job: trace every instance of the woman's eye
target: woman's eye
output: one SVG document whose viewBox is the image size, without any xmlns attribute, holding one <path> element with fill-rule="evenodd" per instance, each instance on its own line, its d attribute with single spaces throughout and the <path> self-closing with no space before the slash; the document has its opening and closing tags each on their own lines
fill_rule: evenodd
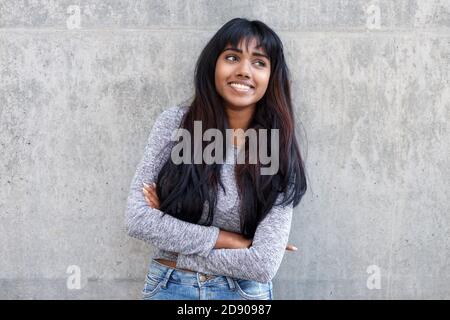
<svg viewBox="0 0 450 320">
<path fill-rule="evenodd" d="M 261 64 L 259 65 L 263 67 L 266 66 L 266 63 L 260 60 L 259 60 L 255 62 Z M 231 56 L 227 56 L 225 59 L 230 61 L 234 61 L 235 60 L 231 60 L 228 58 L 233 58 L 237 59 L 237 57 L 232 55 Z"/>
<path fill-rule="evenodd" d="M 233 61 L 228 59 L 230 58 L 237 58 L 234 56 L 227 56 L 226 58 L 227 60 L 231 61 Z"/>
</svg>

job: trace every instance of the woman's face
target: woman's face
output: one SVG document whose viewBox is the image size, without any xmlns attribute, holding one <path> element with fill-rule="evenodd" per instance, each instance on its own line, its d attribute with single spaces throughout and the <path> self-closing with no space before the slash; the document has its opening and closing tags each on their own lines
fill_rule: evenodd
<svg viewBox="0 0 450 320">
<path fill-rule="evenodd" d="M 218 93 L 225 101 L 227 107 L 235 109 L 240 109 L 248 107 L 254 107 L 256 103 L 264 96 L 269 82 L 271 68 L 269 59 L 263 49 L 255 48 L 256 40 L 252 39 L 249 43 L 249 52 L 246 51 L 242 40 L 237 49 L 227 45 L 217 60 L 215 72 L 215 86 Z"/>
</svg>

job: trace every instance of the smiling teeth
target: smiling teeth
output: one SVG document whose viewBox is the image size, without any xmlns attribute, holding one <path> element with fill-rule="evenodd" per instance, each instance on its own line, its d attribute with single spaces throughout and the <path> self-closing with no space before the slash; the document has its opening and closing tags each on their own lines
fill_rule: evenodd
<svg viewBox="0 0 450 320">
<path fill-rule="evenodd" d="M 245 89 L 249 90 L 251 88 L 248 86 L 244 85 L 235 83 L 231 83 L 230 85 L 237 88 L 241 89 Z"/>
</svg>

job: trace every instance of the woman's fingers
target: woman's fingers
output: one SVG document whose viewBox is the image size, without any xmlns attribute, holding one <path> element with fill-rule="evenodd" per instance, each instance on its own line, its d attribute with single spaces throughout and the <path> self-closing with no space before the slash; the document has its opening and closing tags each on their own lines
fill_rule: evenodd
<svg viewBox="0 0 450 320">
<path fill-rule="evenodd" d="M 159 209 L 159 198 L 158 198 L 154 184 L 151 186 L 143 182 L 144 186 L 142 189 L 145 198 L 148 204 L 153 208 Z"/>
<path fill-rule="evenodd" d="M 151 186 L 145 183 L 143 183 L 144 187 L 142 188 L 148 191 L 149 191 L 154 187 L 152 186 Z M 152 184 L 153 186 L 153 183 Z"/>
<path fill-rule="evenodd" d="M 151 183 L 151 185 L 149 185 L 145 183 L 143 183 L 144 189 L 146 189 L 148 191 L 152 190 L 150 189 L 155 189 L 156 187 L 155 183 Z"/>
<path fill-rule="evenodd" d="M 156 189 L 153 187 L 149 187 L 151 188 L 147 189 L 152 196 L 157 199 L 158 199 L 157 192 L 156 194 Z"/>
<path fill-rule="evenodd" d="M 153 187 L 150 192 L 150 198 L 154 204 L 158 207 L 159 207 L 159 199 L 156 193 L 156 191 Z"/>
<path fill-rule="evenodd" d="M 288 244 L 286 248 L 286 250 L 293 251 L 297 251 L 298 249 L 298 248 L 291 244 Z"/>
<path fill-rule="evenodd" d="M 154 193 L 146 191 L 145 193 L 150 200 L 155 203 L 158 201 L 157 195 L 156 197 L 154 194 Z"/>
<path fill-rule="evenodd" d="M 150 186 L 145 183 L 144 184 L 143 182 L 144 186 L 143 190 L 145 190 L 155 197 L 158 198 L 156 191 L 156 186 L 154 184 Z"/>
<path fill-rule="evenodd" d="M 144 197 L 148 205 L 153 208 L 157 208 L 158 210 L 159 206 L 157 204 L 152 201 L 149 197 L 144 194 Z"/>
<path fill-rule="evenodd" d="M 153 205 L 148 197 L 144 194 L 144 198 L 149 206 L 153 207 Z"/>
<path fill-rule="evenodd" d="M 145 196 L 153 203 L 156 204 L 158 204 L 158 199 L 153 193 L 149 192 L 148 191 L 144 189 L 143 191 Z"/>
</svg>

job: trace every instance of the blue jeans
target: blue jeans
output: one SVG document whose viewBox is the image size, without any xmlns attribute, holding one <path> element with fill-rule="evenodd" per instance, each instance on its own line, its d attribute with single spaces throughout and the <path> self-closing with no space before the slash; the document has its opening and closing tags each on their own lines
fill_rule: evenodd
<svg viewBox="0 0 450 320">
<path fill-rule="evenodd" d="M 160 263 L 152 258 L 142 293 L 143 300 L 273 300 L 273 289 L 272 280 L 267 283 L 262 283 L 250 280 L 234 278 L 227 276 L 218 276 L 208 275 L 197 272 L 191 272 L 169 267 Z"/>
</svg>

